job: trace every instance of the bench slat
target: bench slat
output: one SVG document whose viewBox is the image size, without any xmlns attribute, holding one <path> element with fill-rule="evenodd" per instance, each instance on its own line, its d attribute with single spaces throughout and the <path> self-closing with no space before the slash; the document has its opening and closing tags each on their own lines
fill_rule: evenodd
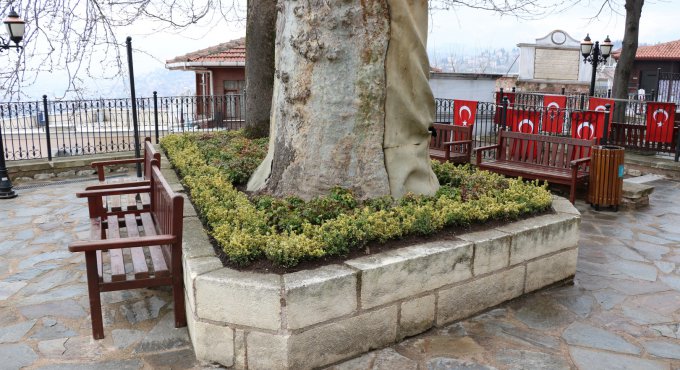
<svg viewBox="0 0 680 370">
<path fill-rule="evenodd" d="M 103 232 L 100 218 L 91 218 L 90 221 L 90 240 L 101 240 L 102 236 L 102 232 Z M 96 260 L 98 276 L 99 282 L 103 281 L 103 272 L 102 251 L 96 251 Z"/>
<path fill-rule="evenodd" d="M 150 208 L 151 201 L 150 199 L 150 195 L 147 193 L 141 193 L 139 194 L 142 207 L 143 209 L 147 209 Z"/>
<path fill-rule="evenodd" d="M 143 248 L 139 247 L 130 248 L 135 277 L 136 279 L 143 278 L 148 278 L 149 274 L 145 256 Z M 136 218 L 134 214 L 125 214 L 125 223 L 127 231 L 129 237 L 138 237 L 140 236 L 137 223 Z"/>
<path fill-rule="evenodd" d="M 127 210 L 137 210 L 138 208 L 136 196 L 136 194 L 127 194 Z"/>
<path fill-rule="evenodd" d="M 167 264 L 160 246 L 150 246 L 149 250 L 153 266 L 155 276 L 159 277 L 166 276 L 170 275 Z M 153 236 L 157 235 L 154 224 L 153 220 L 150 213 L 142 213 L 140 215 L 145 233 L 148 236 Z"/>
<path fill-rule="evenodd" d="M 120 249 L 111 249 L 109 252 L 111 268 L 111 281 L 123 281 L 126 279 L 125 272 L 125 268 L 122 250 Z M 113 215 L 114 216 L 108 216 L 108 239 L 116 239 L 120 238 L 120 233 L 117 216 Z"/>
</svg>

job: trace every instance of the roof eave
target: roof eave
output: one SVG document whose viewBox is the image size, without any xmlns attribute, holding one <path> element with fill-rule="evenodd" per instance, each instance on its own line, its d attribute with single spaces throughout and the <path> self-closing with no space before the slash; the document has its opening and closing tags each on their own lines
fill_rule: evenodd
<svg viewBox="0 0 680 370">
<path fill-rule="evenodd" d="M 245 61 L 205 61 L 203 62 L 166 62 L 165 68 L 171 70 L 191 70 L 203 68 L 216 67 L 245 67 Z"/>
</svg>

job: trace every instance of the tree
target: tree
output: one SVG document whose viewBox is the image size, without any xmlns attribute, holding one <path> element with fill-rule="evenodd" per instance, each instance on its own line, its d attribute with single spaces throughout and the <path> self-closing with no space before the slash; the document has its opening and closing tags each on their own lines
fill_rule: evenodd
<svg viewBox="0 0 680 370">
<path fill-rule="evenodd" d="M 625 28 L 622 48 L 618 62 L 616 66 L 612 93 L 614 98 L 621 99 L 628 99 L 628 86 L 638 46 L 639 28 L 639 24 L 644 0 L 625 0 L 624 6 L 626 11 Z M 623 110 L 623 105 L 619 104 Z"/>
<path fill-rule="evenodd" d="M 276 0 L 248 0 L 246 32 L 246 53 L 248 61 L 246 65 L 246 126 L 245 131 L 247 136 L 252 138 L 265 137 L 269 135 L 271 104 L 274 79 L 274 63 L 277 9 L 276 8 Z"/>
</svg>

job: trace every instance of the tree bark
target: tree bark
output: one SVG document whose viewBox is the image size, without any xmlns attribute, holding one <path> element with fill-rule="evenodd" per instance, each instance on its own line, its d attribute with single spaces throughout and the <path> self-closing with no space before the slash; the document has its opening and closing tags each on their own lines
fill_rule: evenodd
<svg viewBox="0 0 680 370">
<path fill-rule="evenodd" d="M 347 0 L 330 6 L 323 0 L 310 0 L 306 2 L 290 1 L 281 2 L 277 22 L 275 75 L 268 155 L 248 183 L 248 190 L 280 195 L 297 195 L 304 199 L 327 193 L 334 185 L 349 188 L 360 198 L 371 198 L 386 195 L 400 197 L 407 192 L 431 194 L 437 190 L 438 182 L 431 169 L 428 155 L 429 127 L 434 117 L 434 101 L 428 82 L 428 63 L 425 49 L 427 29 L 427 0 Z"/>
<path fill-rule="evenodd" d="M 624 37 L 620 56 L 616 67 L 612 94 L 615 99 L 628 99 L 628 87 L 638 45 L 639 29 L 639 24 L 644 0 L 626 0 L 625 5 L 626 15 Z"/>
<path fill-rule="evenodd" d="M 246 53 L 247 57 L 246 70 L 246 89 L 245 104 L 246 118 L 245 135 L 251 138 L 265 137 L 269 135 L 270 127 L 270 119 L 275 66 L 274 61 L 276 30 L 277 0 L 248 0 L 246 28 Z"/>
</svg>

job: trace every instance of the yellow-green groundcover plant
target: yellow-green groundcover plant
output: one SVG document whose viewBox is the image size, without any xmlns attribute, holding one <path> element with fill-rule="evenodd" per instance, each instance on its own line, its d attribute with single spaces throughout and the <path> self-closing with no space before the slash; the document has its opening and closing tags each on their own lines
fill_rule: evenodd
<svg viewBox="0 0 680 370">
<path fill-rule="evenodd" d="M 161 144 L 181 178 L 210 233 L 233 264 L 245 266 L 258 259 L 265 258 L 282 267 L 292 267 L 302 261 L 327 256 L 346 255 L 352 250 L 364 247 L 369 243 L 381 243 L 410 235 L 429 235 L 448 227 L 480 224 L 490 220 L 509 220 L 546 210 L 550 207 L 552 198 L 545 185 L 513 179 L 463 166 L 433 162 L 433 168 L 442 186 L 434 197 L 410 195 L 396 201 L 388 197 L 359 202 L 348 189 L 334 188 L 329 195 L 305 202 L 297 197 L 277 198 L 266 196 L 249 196 L 234 186 L 244 184 L 266 153 L 266 139 L 249 140 L 243 136 L 241 131 L 226 131 L 207 134 L 199 133 L 169 135 L 162 139 Z"/>
</svg>

